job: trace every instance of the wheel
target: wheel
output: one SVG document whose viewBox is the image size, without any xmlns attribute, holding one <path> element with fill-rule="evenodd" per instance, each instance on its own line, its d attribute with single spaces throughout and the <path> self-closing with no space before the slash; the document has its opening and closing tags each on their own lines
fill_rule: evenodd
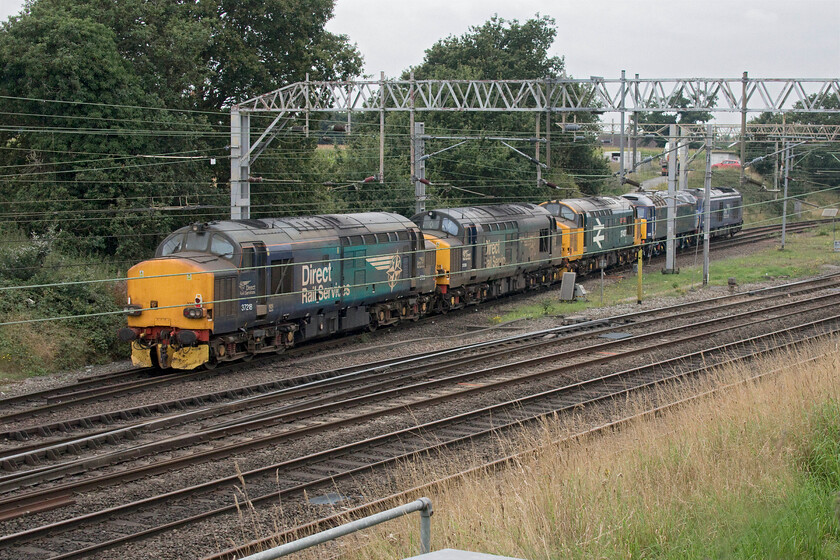
<svg viewBox="0 0 840 560">
<path fill-rule="evenodd" d="M 215 359 L 210 359 L 212 360 L 209 360 L 203 364 L 204 369 L 209 370 L 213 370 L 218 366 L 219 362 L 214 360 Z"/>
</svg>

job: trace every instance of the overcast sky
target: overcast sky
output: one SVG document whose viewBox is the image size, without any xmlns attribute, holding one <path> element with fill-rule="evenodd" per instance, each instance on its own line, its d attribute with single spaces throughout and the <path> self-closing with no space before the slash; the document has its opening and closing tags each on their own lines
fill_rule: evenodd
<svg viewBox="0 0 840 560">
<path fill-rule="evenodd" d="M 326 25 L 331 32 L 346 34 L 358 45 L 366 61 L 366 73 L 378 78 L 380 70 L 396 78 L 404 69 L 422 62 L 425 50 L 438 40 L 450 35 L 460 36 L 472 26 L 481 24 L 495 14 L 507 19 L 525 20 L 537 14 L 552 16 L 558 23 L 558 36 L 551 53 L 565 57 L 568 74 L 580 79 L 594 75 L 617 79 L 625 69 L 629 78 L 637 73 L 643 78 L 737 78 L 746 70 L 753 78 L 832 78 L 840 75 L 840 0 L 445 0 L 425 0 L 419 3 L 396 0 L 336 0 L 335 18 Z M 20 12 L 23 0 L 0 0 L 0 21 Z"/>
</svg>

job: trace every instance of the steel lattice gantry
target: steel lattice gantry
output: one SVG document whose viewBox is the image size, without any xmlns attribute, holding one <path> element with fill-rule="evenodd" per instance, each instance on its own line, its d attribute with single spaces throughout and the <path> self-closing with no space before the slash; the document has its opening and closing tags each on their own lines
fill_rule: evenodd
<svg viewBox="0 0 840 560">
<path fill-rule="evenodd" d="M 618 112 L 621 116 L 622 140 L 625 113 L 691 111 L 697 110 L 726 113 L 742 113 L 741 137 L 746 137 L 746 114 L 760 112 L 803 113 L 840 113 L 840 78 L 820 79 L 759 79 L 747 77 L 714 79 L 698 78 L 653 79 L 625 78 L 624 72 L 619 80 L 594 77 L 584 79 L 505 80 L 384 80 L 329 82 L 304 81 L 288 85 L 231 107 L 231 215 L 233 219 L 248 218 L 250 214 L 249 168 L 260 154 L 295 115 L 304 115 L 308 126 L 310 112 L 380 112 L 380 134 L 384 137 L 384 116 L 386 112 L 401 111 L 410 112 L 412 137 L 415 112 L 528 112 L 535 113 Z M 276 117 L 253 144 L 250 137 L 250 118 L 251 113 L 277 113 Z M 836 126 L 821 132 L 836 137 Z M 412 149 L 412 175 L 414 158 Z"/>
</svg>

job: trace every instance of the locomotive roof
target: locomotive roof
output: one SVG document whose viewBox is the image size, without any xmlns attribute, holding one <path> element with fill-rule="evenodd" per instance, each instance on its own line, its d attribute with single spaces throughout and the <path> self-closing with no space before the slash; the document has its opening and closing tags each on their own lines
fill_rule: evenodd
<svg viewBox="0 0 840 560">
<path fill-rule="evenodd" d="M 419 218 L 426 214 L 436 213 L 442 215 L 447 216 L 457 222 L 464 223 L 485 224 L 527 218 L 546 216 L 550 216 L 549 212 L 540 206 L 527 203 L 516 203 L 512 204 L 505 204 L 482 206 L 437 209 L 413 215 L 412 220 Z"/>
<path fill-rule="evenodd" d="M 553 203 L 560 203 L 565 204 L 578 213 L 602 213 L 606 211 L 608 213 L 630 210 L 631 206 L 629 201 L 623 198 L 606 196 L 600 197 L 589 197 L 573 199 L 567 199 L 551 201 Z"/>
<path fill-rule="evenodd" d="M 332 214 L 309 216 L 220 221 L 207 223 L 207 229 L 224 232 L 237 242 L 251 241 L 259 239 L 267 243 L 279 243 L 334 236 L 363 235 L 369 233 L 378 233 L 416 228 L 415 224 L 399 214 L 380 212 L 369 212 L 371 213 Z"/>
<path fill-rule="evenodd" d="M 729 198 L 734 199 L 741 199 L 741 194 L 737 189 L 730 187 L 716 187 L 710 189 L 710 199 L 725 199 Z M 701 199 L 705 197 L 704 189 L 700 188 L 688 189 L 695 196 Z"/>
</svg>

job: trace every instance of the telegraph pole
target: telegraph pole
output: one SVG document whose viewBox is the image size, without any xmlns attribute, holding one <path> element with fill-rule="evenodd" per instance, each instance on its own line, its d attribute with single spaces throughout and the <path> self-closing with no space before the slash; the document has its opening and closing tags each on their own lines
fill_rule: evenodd
<svg viewBox="0 0 840 560">
<path fill-rule="evenodd" d="M 786 237 L 787 201 L 788 203 L 788 191 L 790 168 L 790 161 L 792 158 L 792 150 L 788 143 L 787 139 L 783 139 L 784 153 L 784 183 L 783 200 L 781 244 L 781 250 L 785 249 Z"/>
<path fill-rule="evenodd" d="M 540 125 L 542 116 L 537 112 L 535 121 L 536 123 L 535 129 L 537 142 L 536 140 L 535 145 L 535 155 L 537 175 L 536 180 L 536 186 L 540 187 L 542 179 L 542 169 L 540 165 L 540 156 L 541 148 L 539 140 L 540 138 Z"/>
<path fill-rule="evenodd" d="M 380 76 L 380 119 L 379 168 L 379 182 L 384 184 L 384 157 L 385 135 L 385 76 L 384 71 L 381 71 Z"/>
<path fill-rule="evenodd" d="M 415 183 L 415 214 L 420 213 L 425 211 L 426 192 L 425 175 L 425 160 L 424 155 L 425 149 L 424 126 L 424 122 L 415 122 L 413 131 L 414 137 L 414 147 L 412 155 L 415 165 L 416 176 L 414 177 Z"/>
<path fill-rule="evenodd" d="M 687 140 L 686 127 L 680 126 L 680 140 L 681 144 L 677 153 L 679 154 L 678 162 L 679 178 L 679 183 L 678 190 L 682 191 L 687 189 L 688 159 L 688 153 L 689 143 Z"/>
<path fill-rule="evenodd" d="M 624 184 L 625 176 L 625 164 L 624 160 L 625 154 L 625 107 L 626 85 L 625 70 L 621 70 L 621 82 L 619 108 L 620 108 L 620 176 L 621 184 Z"/>
<path fill-rule="evenodd" d="M 740 180 L 740 185 L 744 184 L 746 177 L 746 171 L 744 166 L 746 154 L 746 138 L 748 98 L 747 94 L 748 84 L 748 72 L 744 71 L 742 77 L 742 90 L 741 123 L 740 156 L 741 165 Z"/>
<path fill-rule="evenodd" d="M 677 144 L 677 124 L 671 124 L 669 132 L 670 138 L 668 161 L 668 194 L 666 199 L 667 207 L 667 226 L 666 249 L 666 266 L 662 273 L 669 274 L 673 274 L 678 273 L 675 267 L 675 216 L 676 212 L 675 203 L 676 192 Z"/>
<path fill-rule="evenodd" d="M 703 285 L 709 284 L 709 275 L 710 227 L 710 196 L 712 172 L 711 163 L 711 154 L 713 146 L 713 125 L 707 125 L 706 142 L 706 165 L 704 185 L 703 224 L 703 252 L 704 256 L 703 267 Z"/>
</svg>

